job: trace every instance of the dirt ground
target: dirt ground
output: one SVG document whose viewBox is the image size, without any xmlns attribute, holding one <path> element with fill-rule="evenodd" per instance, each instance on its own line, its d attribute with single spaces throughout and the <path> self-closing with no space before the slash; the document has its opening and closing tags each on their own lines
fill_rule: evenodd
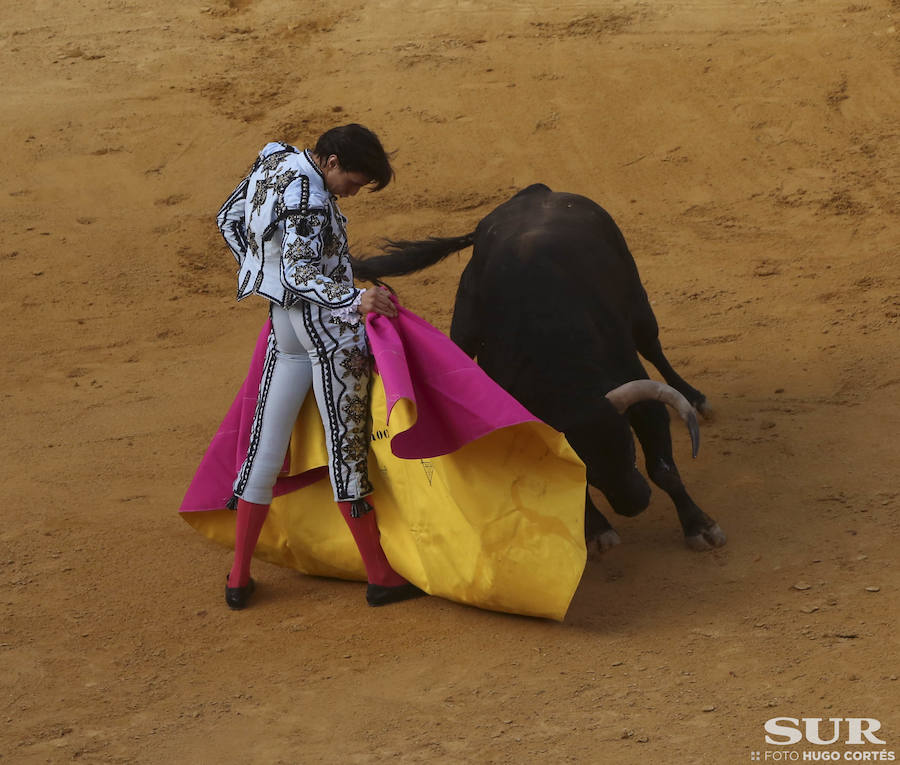
<svg viewBox="0 0 900 765">
<path fill-rule="evenodd" d="M 695 0 L 683 3 L 448 0 L 76 0 L 5 4 L 0 38 L 2 275 L 3 520 L 0 541 L 0 763 L 737 763 L 820 747 L 767 745 L 763 725 L 772 717 L 877 717 L 885 746 L 830 746 L 836 752 L 900 750 L 897 539 L 900 528 L 895 437 L 900 427 L 900 270 L 897 0 Z M 642 517 L 615 520 L 624 544 L 588 566 L 564 624 L 504 615 L 430 598 L 382 609 L 366 608 L 362 584 L 316 579 L 259 562 L 253 569 L 262 586 L 250 610 L 229 612 L 221 595 L 231 553 L 197 535 L 176 513 L 182 494 L 241 380 L 266 308 L 261 300 L 234 301 L 234 264 L 214 225 L 214 215 L 264 142 L 275 138 L 307 146 L 323 129 L 352 120 L 371 126 L 396 153 L 396 184 L 345 202 L 354 249 L 370 252 L 381 238 L 463 234 L 515 190 L 536 181 L 592 197 L 612 213 L 630 242 L 675 367 L 708 396 L 716 416 L 703 424 L 700 456 L 691 461 L 684 428 L 673 428 L 679 464 L 689 490 L 730 536 L 727 547 L 702 555 L 685 549 L 670 501 L 658 491 Z M 407 306 L 446 331 L 465 254 L 394 284 Z"/>
</svg>

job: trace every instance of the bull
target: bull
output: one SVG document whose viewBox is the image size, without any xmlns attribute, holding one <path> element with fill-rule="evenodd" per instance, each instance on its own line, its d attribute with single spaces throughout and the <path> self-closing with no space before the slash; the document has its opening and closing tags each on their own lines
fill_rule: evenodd
<svg viewBox="0 0 900 765">
<path fill-rule="evenodd" d="M 458 282 L 450 338 L 480 365 L 487 374 L 540 419 L 562 433 L 586 467 L 585 536 L 590 550 L 619 544 L 619 536 L 599 509 L 604 499 L 616 514 L 633 517 L 648 507 L 651 488 L 637 468 L 633 431 L 642 447 L 647 475 L 672 498 L 688 547 L 699 551 L 726 544 L 724 531 L 688 495 L 673 458 L 667 404 L 685 421 L 691 435 L 693 456 L 697 454 L 699 434 L 695 410 L 707 413 L 706 397 L 678 375 L 662 352 L 658 325 L 624 236 L 609 214 L 590 199 L 537 184 L 524 189 L 483 218 L 471 233 L 456 237 L 433 237 L 420 241 L 389 241 L 380 255 L 353 260 L 354 276 L 372 282 L 417 271 L 472 245 L 474 251 Z M 650 380 L 638 354 L 655 366 L 667 383 Z"/>
</svg>

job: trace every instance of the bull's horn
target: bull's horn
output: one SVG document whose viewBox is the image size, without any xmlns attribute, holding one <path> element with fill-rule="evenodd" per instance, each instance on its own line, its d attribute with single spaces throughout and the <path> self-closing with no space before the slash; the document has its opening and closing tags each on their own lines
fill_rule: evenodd
<svg viewBox="0 0 900 765">
<path fill-rule="evenodd" d="M 646 379 L 641 379 L 628 382 L 608 392 L 606 396 L 616 408 L 618 412 L 623 414 L 632 405 L 642 401 L 653 400 L 660 401 L 674 408 L 687 426 L 690 434 L 692 445 L 692 456 L 696 458 L 699 448 L 699 427 L 695 411 L 686 398 L 674 388 L 668 385 L 657 381 Z"/>
</svg>

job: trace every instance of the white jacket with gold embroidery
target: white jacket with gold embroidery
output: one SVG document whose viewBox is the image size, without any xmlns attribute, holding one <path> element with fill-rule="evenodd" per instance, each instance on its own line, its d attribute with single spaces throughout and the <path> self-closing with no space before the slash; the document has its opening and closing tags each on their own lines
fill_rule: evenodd
<svg viewBox="0 0 900 765">
<path fill-rule="evenodd" d="M 354 287 L 345 228 L 346 221 L 324 183 L 324 178 L 309 150 L 301 151 L 285 143 L 273 142 L 264 147 L 247 176 L 238 186 L 219 211 L 216 222 L 239 265 L 237 299 L 241 300 L 251 294 L 257 294 L 286 308 L 302 299 L 348 316 L 353 313 L 363 291 Z"/>
</svg>

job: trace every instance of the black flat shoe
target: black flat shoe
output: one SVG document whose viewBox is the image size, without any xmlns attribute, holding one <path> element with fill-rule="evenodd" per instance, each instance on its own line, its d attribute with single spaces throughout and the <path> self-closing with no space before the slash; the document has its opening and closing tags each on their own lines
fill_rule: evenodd
<svg viewBox="0 0 900 765">
<path fill-rule="evenodd" d="M 410 582 L 405 584 L 391 587 L 373 584 L 368 584 L 366 598 L 368 605 L 374 607 L 381 606 L 425 596 L 428 594 Z"/>
<path fill-rule="evenodd" d="M 233 588 L 226 585 L 225 592 L 225 600 L 228 606 L 233 610 L 241 610 L 247 606 L 251 596 L 255 590 L 255 582 L 251 577 L 246 586 Z"/>
</svg>

